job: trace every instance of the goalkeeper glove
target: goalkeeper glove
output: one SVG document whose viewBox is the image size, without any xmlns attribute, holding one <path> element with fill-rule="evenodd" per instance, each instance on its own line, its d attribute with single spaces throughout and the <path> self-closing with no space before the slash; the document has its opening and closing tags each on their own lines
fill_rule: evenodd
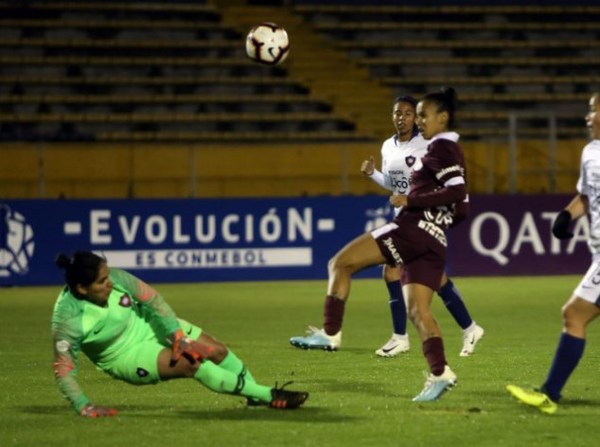
<svg viewBox="0 0 600 447">
<path fill-rule="evenodd" d="M 81 409 L 80 414 L 81 416 L 94 418 L 103 417 L 109 417 L 118 414 L 118 410 L 111 408 L 87 404 Z"/>
<path fill-rule="evenodd" d="M 179 329 L 169 336 L 169 341 L 172 346 L 172 352 L 170 362 L 170 366 L 173 366 L 184 356 L 192 365 L 199 361 L 204 357 L 198 350 L 198 344 L 188 337 L 186 337 L 181 329 Z"/>
<path fill-rule="evenodd" d="M 574 236 L 572 232 L 569 232 L 568 228 L 571 220 L 571 216 L 570 212 L 566 210 L 562 210 L 557 216 L 554 221 L 552 228 L 552 232 L 555 237 L 559 239 L 569 239 Z"/>
</svg>

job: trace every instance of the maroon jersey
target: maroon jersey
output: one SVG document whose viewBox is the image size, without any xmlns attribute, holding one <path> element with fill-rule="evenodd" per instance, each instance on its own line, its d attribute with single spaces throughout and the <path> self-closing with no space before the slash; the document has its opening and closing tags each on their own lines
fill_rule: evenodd
<svg viewBox="0 0 600 447">
<path fill-rule="evenodd" d="M 458 144 L 448 139 L 444 138 L 443 134 L 433 140 L 428 147 L 428 151 L 415 166 L 410 177 L 410 192 L 407 199 L 407 204 L 394 221 L 401 226 L 414 225 L 436 239 L 443 245 L 447 246 L 445 234 L 446 230 L 455 223 L 455 217 L 457 217 L 457 205 L 462 203 L 467 198 L 466 171 L 463 152 Z"/>
</svg>

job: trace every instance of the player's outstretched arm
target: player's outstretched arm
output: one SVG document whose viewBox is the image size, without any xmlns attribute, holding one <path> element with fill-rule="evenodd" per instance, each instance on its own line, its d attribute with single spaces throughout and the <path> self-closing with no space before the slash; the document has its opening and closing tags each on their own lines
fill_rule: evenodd
<svg viewBox="0 0 600 447">
<path fill-rule="evenodd" d="M 53 369 L 56 383 L 59 389 L 64 396 L 71 404 L 73 408 L 77 413 L 81 412 L 82 408 L 89 404 L 89 400 L 83 391 L 77 380 L 77 374 L 78 358 L 81 347 L 81 323 L 77 313 L 70 307 L 65 307 L 55 310 L 52 321 L 53 349 Z"/>
</svg>

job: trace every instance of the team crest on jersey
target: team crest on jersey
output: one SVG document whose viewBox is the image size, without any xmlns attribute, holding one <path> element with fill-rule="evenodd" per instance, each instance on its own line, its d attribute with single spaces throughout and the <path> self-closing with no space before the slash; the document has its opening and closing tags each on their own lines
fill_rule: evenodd
<svg viewBox="0 0 600 447">
<path fill-rule="evenodd" d="M 411 155 L 406 157 L 405 156 L 405 160 L 406 164 L 409 168 L 413 166 L 416 160 L 416 157 Z"/>
<path fill-rule="evenodd" d="M 129 295 L 125 294 L 121 296 L 119 303 L 120 306 L 125 307 L 131 307 L 132 303 L 132 301 Z"/>
</svg>

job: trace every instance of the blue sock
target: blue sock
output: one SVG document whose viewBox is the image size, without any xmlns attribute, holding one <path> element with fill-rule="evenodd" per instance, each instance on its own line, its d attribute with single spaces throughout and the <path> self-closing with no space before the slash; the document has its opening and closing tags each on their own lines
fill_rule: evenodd
<svg viewBox="0 0 600 447">
<path fill-rule="evenodd" d="M 448 310 L 459 325 L 463 330 L 468 328 L 473 322 L 471 317 L 458 291 L 455 287 L 452 281 L 449 278 L 445 285 L 438 290 L 437 292 L 444 302 Z"/>
<path fill-rule="evenodd" d="M 560 393 L 570 376 L 577 366 L 583 354 L 585 345 L 585 339 L 575 337 L 566 333 L 562 333 L 559 342 L 550 371 L 542 389 L 553 401 L 557 402 L 561 398 Z"/>
<path fill-rule="evenodd" d="M 406 334 L 406 326 L 407 314 L 406 307 L 402 291 L 402 287 L 400 282 L 399 280 L 386 283 L 389 293 L 389 302 L 393 325 L 394 333 L 403 335 Z"/>
</svg>

